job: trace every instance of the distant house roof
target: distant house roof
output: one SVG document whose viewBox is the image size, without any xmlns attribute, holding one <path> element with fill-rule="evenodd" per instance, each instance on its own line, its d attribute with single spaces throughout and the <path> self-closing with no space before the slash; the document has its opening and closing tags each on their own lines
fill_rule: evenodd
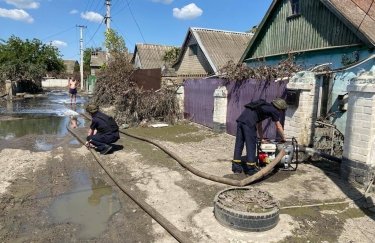
<svg viewBox="0 0 375 243">
<path fill-rule="evenodd" d="M 371 47 L 375 47 L 375 3 L 371 0 L 308 0 L 314 3 L 319 2 L 326 6 L 328 10 L 340 20 L 361 42 Z M 288 0 L 273 0 L 268 10 L 258 28 L 254 36 L 251 40 L 246 50 L 241 58 L 241 62 L 245 60 L 249 57 L 249 53 L 253 48 L 257 48 L 252 45 L 260 40 L 264 35 L 264 31 L 267 27 L 268 22 L 273 21 L 273 13 L 281 8 L 279 6 Z"/>
<path fill-rule="evenodd" d="M 321 0 L 321 2 L 327 6 L 334 14 L 344 22 L 347 22 L 349 28 L 350 28 L 357 34 L 359 34 L 359 38 L 366 43 L 375 46 L 375 4 L 373 0 Z"/>
<path fill-rule="evenodd" d="M 66 73 L 71 74 L 73 74 L 75 65 L 77 61 L 75 60 L 63 60 L 63 62 L 66 68 Z"/>
<path fill-rule="evenodd" d="M 90 67 L 101 67 L 106 61 L 106 52 L 104 51 L 96 51 L 98 52 L 93 52 L 91 55 Z"/>
<path fill-rule="evenodd" d="M 135 49 L 132 58 L 131 63 L 135 64 L 137 68 L 138 67 L 142 69 L 148 69 L 161 68 L 164 64 L 163 58 L 165 54 L 166 51 L 170 50 L 176 47 L 172 46 L 166 46 L 164 45 L 150 44 L 139 43 L 135 45 Z"/>
<path fill-rule="evenodd" d="M 178 65 L 179 62 L 181 62 L 188 47 L 189 41 L 192 35 L 196 39 L 197 43 L 204 54 L 213 71 L 217 73 L 219 69 L 230 61 L 234 61 L 236 64 L 240 59 L 253 35 L 252 33 L 241 32 L 237 32 L 213 29 L 191 27 L 188 31 L 181 50 L 179 58 L 174 66 Z"/>
</svg>

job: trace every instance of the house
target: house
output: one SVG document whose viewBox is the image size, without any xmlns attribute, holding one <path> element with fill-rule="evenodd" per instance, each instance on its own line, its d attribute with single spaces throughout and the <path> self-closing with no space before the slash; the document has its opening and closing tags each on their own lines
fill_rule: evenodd
<svg viewBox="0 0 375 243">
<path fill-rule="evenodd" d="M 176 78 L 174 77 L 176 76 L 174 70 L 170 68 L 168 63 L 164 59 L 165 53 L 177 47 L 173 46 L 162 45 L 152 44 L 139 43 L 135 45 L 134 52 L 132 56 L 131 62 L 136 70 L 133 75 L 137 83 L 145 89 L 157 89 L 164 85 L 169 85 L 173 84 Z"/>
<path fill-rule="evenodd" d="M 91 54 L 90 65 L 91 75 L 95 76 L 97 71 L 106 63 L 106 52 L 104 51 L 93 51 Z"/>
<path fill-rule="evenodd" d="M 372 0 L 274 0 L 268 10 L 251 41 L 242 56 L 240 61 L 250 65 L 257 65 L 259 59 L 270 65 L 276 64 L 289 54 L 293 54 L 296 62 L 306 70 L 318 71 L 321 67 L 328 67 L 331 71 L 316 75 L 316 81 L 320 87 L 320 94 L 316 117 L 331 117 L 331 121 L 336 125 L 339 131 L 345 134 L 346 122 L 346 114 L 342 101 L 347 93 L 346 88 L 349 81 L 354 78 L 360 70 L 370 70 L 375 63 L 373 59 L 375 43 L 375 5 Z"/>
<path fill-rule="evenodd" d="M 298 73 L 289 79 L 287 92 L 294 93 L 294 104 L 286 112 L 285 130 L 288 136 L 297 137 L 300 144 L 312 145 L 316 148 L 321 149 L 318 145 L 325 145 L 323 149 L 328 149 L 331 153 L 338 149 L 342 151 L 341 176 L 360 183 L 372 183 L 371 178 L 375 164 L 375 105 L 375 5 L 373 0 L 274 0 L 268 10 L 254 36 L 240 60 L 250 66 L 257 65 L 259 59 L 270 65 L 277 63 L 289 54 L 293 54 L 296 62 L 303 67 L 306 71 Z M 318 136 L 314 133 L 322 127 L 333 128 Z M 317 119 L 320 118 L 330 118 L 328 123 Z"/>
<path fill-rule="evenodd" d="M 230 61 L 237 63 L 240 59 L 253 35 L 252 33 L 226 31 L 222 30 L 190 27 L 188 31 L 183 43 L 179 56 L 176 62 L 173 66 L 175 68 L 177 76 L 181 78 L 194 78 L 205 77 L 218 74 L 220 69 Z"/>
<path fill-rule="evenodd" d="M 64 65 L 66 69 L 66 74 L 71 75 L 74 73 L 74 69 L 76 65 L 79 65 L 77 61 L 75 60 L 63 60 Z"/>
<path fill-rule="evenodd" d="M 165 65 L 165 61 L 163 59 L 165 53 L 173 48 L 177 48 L 174 46 L 168 46 L 164 45 L 150 44 L 139 43 L 135 45 L 135 48 L 131 61 L 135 69 L 150 69 L 161 68 Z"/>
</svg>

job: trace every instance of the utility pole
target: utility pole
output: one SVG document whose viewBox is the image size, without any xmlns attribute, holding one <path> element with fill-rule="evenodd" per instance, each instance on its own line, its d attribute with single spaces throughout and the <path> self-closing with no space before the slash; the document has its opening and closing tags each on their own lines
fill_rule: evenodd
<svg viewBox="0 0 375 243">
<path fill-rule="evenodd" d="M 106 28 L 107 34 L 110 28 L 111 17 L 110 16 L 110 9 L 111 5 L 110 0 L 106 0 L 105 2 L 106 8 L 106 13 L 105 20 Z M 108 63 L 109 54 L 107 49 L 106 52 L 106 60 Z"/>
<path fill-rule="evenodd" d="M 87 26 L 79 25 L 76 26 L 80 28 L 80 76 L 81 90 L 84 90 L 84 86 L 83 73 L 83 64 L 84 66 L 83 61 L 83 28 L 87 28 Z"/>
</svg>

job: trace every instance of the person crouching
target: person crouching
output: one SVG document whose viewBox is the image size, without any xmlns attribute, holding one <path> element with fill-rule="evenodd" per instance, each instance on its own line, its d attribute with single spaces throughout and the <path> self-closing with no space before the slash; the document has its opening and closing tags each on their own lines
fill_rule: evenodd
<svg viewBox="0 0 375 243">
<path fill-rule="evenodd" d="M 112 150 L 112 146 L 109 144 L 116 142 L 120 138 L 119 133 L 119 128 L 117 124 L 113 118 L 99 111 L 99 107 L 94 104 L 88 104 L 86 107 L 86 111 L 91 115 L 92 121 L 88 132 L 87 141 L 85 145 L 88 147 L 94 147 L 96 151 L 100 152 L 100 154 L 106 154 Z"/>
</svg>

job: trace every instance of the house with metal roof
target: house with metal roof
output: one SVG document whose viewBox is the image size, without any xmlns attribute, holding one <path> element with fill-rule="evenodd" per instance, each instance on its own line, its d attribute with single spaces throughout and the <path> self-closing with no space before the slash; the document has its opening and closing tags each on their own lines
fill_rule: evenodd
<svg viewBox="0 0 375 243">
<path fill-rule="evenodd" d="M 106 52 L 104 51 L 93 51 L 91 54 L 90 64 L 91 74 L 92 75 L 96 75 L 96 73 L 106 62 Z"/>
<path fill-rule="evenodd" d="M 239 32 L 202 28 L 191 27 L 188 31 L 183 43 L 179 56 L 176 62 L 173 66 L 175 69 L 178 77 L 187 78 L 194 78 L 205 77 L 218 74 L 220 69 L 230 61 L 237 63 L 240 59 L 253 35 L 252 33 Z"/>
<path fill-rule="evenodd" d="M 165 61 L 163 59 L 165 53 L 173 48 L 177 48 L 175 46 L 171 46 L 152 44 L 139 43 L 135 45 L 135 48 L 131 61 L 135 69 L 150 69 L 161 68 L 165 65 Z"/>
<path fill-rule="evenodd" d="M 240 61 L 252 66 L 256 65 L 260 59 L 270 65 L 274 65 L 289 55 L 293 55 L 297 64 L 301 65 L 306 70 L 315 72 L 316 82 L 320 87 L 319 105 L 316 116 L 321 117 L 330 116 L 331 120 L 341 132 L 345 134 L 346 120 L 346 113 L 342 105 L 342 100 L 347 93 L 347 84 L 361 72 L 370 70 L 375 63 L 374 59 L 375 39 L 375 4 L 373 0 L 274 0 L 271 4 L 252 39 L 241 57 Z M 323 73 L 321 67 L 325 68 Z"/>
</svg>

